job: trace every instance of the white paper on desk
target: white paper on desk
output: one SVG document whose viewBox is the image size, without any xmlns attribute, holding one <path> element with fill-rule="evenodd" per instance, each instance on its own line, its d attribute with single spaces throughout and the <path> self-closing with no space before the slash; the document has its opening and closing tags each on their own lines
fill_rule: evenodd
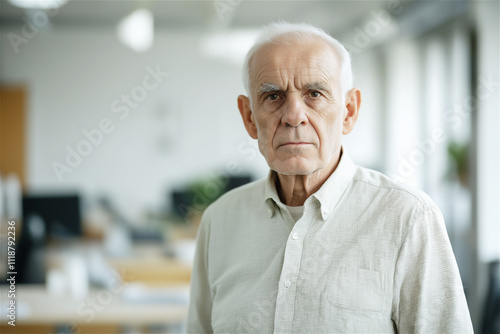
<svg viewBox="0 0 500 334">
<path fill-rule="evenodd" d="M 20 319 L 21 320 L 26 319 L 30 317 L 32 313 L 32 309 L 30 304 L 26 302 L 16 300 L 15 306 L 16 308 L 15 313 L 16 321 Z M 6 300 L 8 301 L 2 301 L 0 304 L 0 316 L 2 320 L 8 319 L 6 320 L 9 321 L 11 319 L 7 317 L 9 313 L 10 300 Z"/>
<path fill-rule="evenodd" d="M 150 303 L 173 304 L 187 305 L 189 302 L 189 287 L 151 287 L 138 283 L 133 283 L 127 285 L 122 294 L 122 300 L 127 302 L 136 303 Z"/>
</svg>

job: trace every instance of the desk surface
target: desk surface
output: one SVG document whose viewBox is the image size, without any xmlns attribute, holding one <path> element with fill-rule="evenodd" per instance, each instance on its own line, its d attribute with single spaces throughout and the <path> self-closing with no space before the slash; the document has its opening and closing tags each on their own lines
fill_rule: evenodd
<svg viewBox="0 0 500 334">
<path fill-rule="evenodd" d="M 163 252 L 159 245 L 135 244 L 132 253 L 125 258 L 105 258 L 105 262 L 119 274 L 104 288 L 91 288 L 87 296 L 79 299 L 73 298 L 69 291 L 51 291 L 44 285 L 16 285 L 16 324 L 55 324 L 60 325 L 87 324 L 91 325 L 108 324 L 135 325 L 172 324 L 183 322 L 187 317 L 187 304 L 191 265 L 162 256 Z M 59 247 L 53 247 L 47 251 L 47 260 L 49 268 L 63 258 L 68 262 L 68 253 L 74 253 L 80 258 L 91 250 L 100 252 L 101 245 L 94 243 L 75 243 Z M 6 311 L 9 302 L 8 293 L 8 286 L 1 286 L 0 291 L 0 323 L 7 323 Z M 67 283 L 72 280 L 67 278 L 63 283 Z"/>
<path fill-rule="evenodd" d="M 91 290 L 88 297 L 82 300 L 76 300 L 67 295 L 58 295 L 49 294 L 45 287 L 40 285 L 16 285 L 16 300 L 17 312 L 16 323 L 21 324 L 121 324 L 136 325 L 157 324 L 178 323 L 184 321 L 187 316 L 187 305 L 182 303 L 176 304 L 171 304 L 154 301 L 147 301 L 131 302 L 123 299 L 123 291 L 114 293 L 107 289 L 95 289 Z M 6 323 L 8 319 L 5 315 L 8 287 L 1 287 L 0 293 L 2 304 L 2 323 Z"/>
</svg>

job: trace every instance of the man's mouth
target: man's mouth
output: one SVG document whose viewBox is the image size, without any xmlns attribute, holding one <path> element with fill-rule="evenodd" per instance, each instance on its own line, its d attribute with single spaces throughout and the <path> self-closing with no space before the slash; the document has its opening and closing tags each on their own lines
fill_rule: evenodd
<svg viewBox="0 0 500 334">
<path fill-rule="evenodd" d="M 305 142 L 288 142 L 284 143 L 278 146 L 297 146 L 308 145 L 311 143 Z"/>
</svg>

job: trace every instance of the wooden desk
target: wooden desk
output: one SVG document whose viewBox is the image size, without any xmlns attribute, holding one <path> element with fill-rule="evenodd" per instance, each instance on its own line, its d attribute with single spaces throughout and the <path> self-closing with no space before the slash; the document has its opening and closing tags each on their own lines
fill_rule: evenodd
<svg viewBox="0 0 500 334">
<path fill-rule="evenodd" d="M 87 296 L 80 299 L 74 299 L 68 291 L 57 294 L 49 292 L 45 285 L 26 285 L 16 284 L 16 328 L 7 325 L 6 309 L 8 305 L 8 286 L 1 286 L 0 291 L 0 300 L 1 304 L 0 333 L 53 333 L 53 329 L 20 331 L 19 326 L 32 326 L 52 328 L 56 326 L 64 326 L 71 329 L 75 333 L 119 333 L 120 326 L 131 326 L 135 328 L 144 328 L 151 325 L 181 324 L 186 320 L 188 308 L 187 302 L 191 265 L 165 257 L 158 245 L 136 245 L 131 255 L 125 258 L 107 258 L 106 262 L 120 274 L 122 279 L 116 278 L 109 287 L 91 288 Z M 58 263 L 58 255 L 63 255 L 69 250 L 67 246 L 48 249 L 48 262 Z M 71 251 L 83 254 L 89 249 L 101 247 L 97 244 L 83 243 L 70 245 Z M 107 326 L 113 330 L 94 329 L 98 326 Z"/>
</svg>

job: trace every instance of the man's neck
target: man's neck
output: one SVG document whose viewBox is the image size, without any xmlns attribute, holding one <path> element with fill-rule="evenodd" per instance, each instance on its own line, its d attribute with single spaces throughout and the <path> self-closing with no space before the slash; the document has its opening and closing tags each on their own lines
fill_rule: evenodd
<svg viewBox="0 0 500 334">
<path fill-rule="evenodd" d="M 289 206 L 302 206 L 307 198 L 319 190 L 324 183 L 336 169 L 340 160 L 341 152 L 332 158 L 330 164 L 327 166 L 310 174 L 304 175 L 285 175 L 277 173 L 278 178 L 276 186 L 281 202 Z"/>
</svg>

